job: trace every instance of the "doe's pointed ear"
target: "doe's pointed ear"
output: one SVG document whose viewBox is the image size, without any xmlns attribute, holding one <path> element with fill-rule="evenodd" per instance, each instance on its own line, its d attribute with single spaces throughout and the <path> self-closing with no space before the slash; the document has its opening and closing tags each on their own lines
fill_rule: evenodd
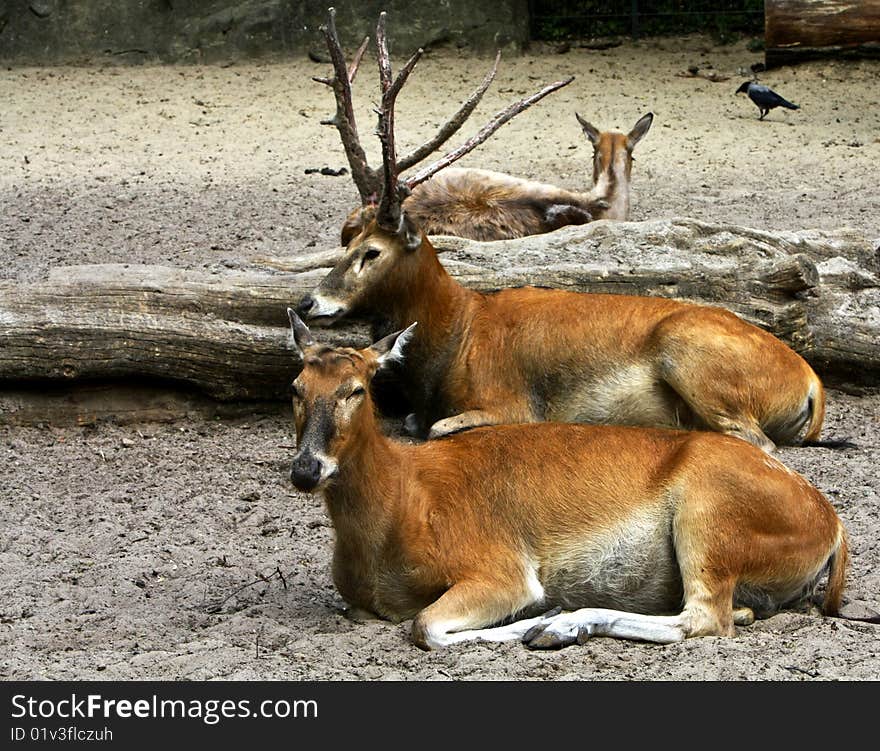
<svg viewBox="0 0 880 751">
<path fill-rule="evenodd" d="M 644 136 L 650 128 L 653 120 L 653 113 L 648 113 L 640 118 L 629 133 L 627 137 L 628 147 L 631 151 L 635 146 Z"/>
<path fill-rule="evenodd" d="M 378 369 L 391 362 L 398 361 L 402 361 L 404 357 L 403 350 L 412 337 L 418 322 L 415 322 L 405 329 L 391 334 L 374 343 L 369 349 L 376 357 Z"/>
<path fill-rule="evenodd" d="M 304 348 L 313 346 L 315 342 L 309 329 L 306 325 L 292 308 L 288 307 L 287 311 L 291 326 L 289 343 L 299 351 L 302 356 Z"/>
<path fill-rule="evenodd" d="M 575 115 L 585 134 L 593 145 L 594 146 L 598 143 L 600 135 L 600 131 L 594 126 L 583 118 L 575 111 Z"/>
</svg>

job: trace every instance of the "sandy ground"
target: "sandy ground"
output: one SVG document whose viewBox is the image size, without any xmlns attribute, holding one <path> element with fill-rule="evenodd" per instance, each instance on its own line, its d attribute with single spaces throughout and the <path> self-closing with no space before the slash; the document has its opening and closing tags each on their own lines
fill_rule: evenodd
<svg viewBox="0 0 880 751">
<path fill-rule="evenodd" d="M 0 678 L 200 679 L 880 679 L 880 627 L 789 612 L 738 630 L 736 639 L 706 638 L 664 648 L 602 639 L 555 653 L 531 653 L 518 644 L 466 645 L 427 655 L 408 644 L 408 624 L 349 623 L 328 574 L 332 534 L 319 499 L 294 492 L 286 478 L 293 437 L 285 415 L 125 426 L 1 428 L 0 449 Z M 348 178 L 304 173 L 307 168 L 345 165 L 335 131 L 318 124 L 332 109 L 331 93 L 308 78 L 325 73 L 327 66 L 298 62 L 218 67 L 15 69 L 0 72 L 0 278 L 34 282 L 59 265 L 103 262 L 160 263 L 179 266 L 238 265 L 259 254 L 284 255 L 332 246 L 357 193 Z M 506 59 L 469 132 L 511 99 L 573 73 L 576 82 L 518 118 L 465 162 L 577 188 L 589 184 L 590 151 L 572 114 L 575 109 L 600 127 L 628 129 L 647 111 L 655 112 L 655 124 L 635 153 L 633 219 L 685 216 L 776 229 L 852 227 L 877 238 L 876 178 L 880 155 L 880 62 L 818 62 L 764 74 L 761 80 L 803 107 L 797 112 L 776 110 L 762 123 L 750 101 L 733 95 L 749 65 L 761 58 L 741 44 L 718 49 L 702 38 L 630 43 L 607 51 L 542 52 Z M 826 433 L 853 437 L 857 450 L 785 449 L 779 455 L 829 495 L 849 528 L 853 557 L 848 597 L 880 609 L 880 476 L 880 390 L 857 395 L 831 391 Z M 442 50 L 428 54 L 398 103 L 398 136 L 402 151 L 425 138 L 478 82 L 489 63 Z M 356 85 L 364 143 L 377 159 L 369 107 L 375 95 L 373 70 L 365 69 Z M 675 75 L 693 64 L 731 77 L 722 84 Z"/>
</svg>

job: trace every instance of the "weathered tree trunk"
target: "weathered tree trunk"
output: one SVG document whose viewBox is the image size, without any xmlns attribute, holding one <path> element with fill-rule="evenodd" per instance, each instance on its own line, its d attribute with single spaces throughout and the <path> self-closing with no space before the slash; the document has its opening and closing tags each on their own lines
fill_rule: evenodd
<svg viewBox="0 0 880 751">
<path fill-rule="evenodd" d="M 219 399 L 263 399 L 279 397 L 298 367 L 287 347 L 287 305 L 299 298 L 323 276 L 321 271 L 286 277 L 228 271 L 222 274 L 193 272 L 164 267 L 116 264 L 62 268 L 51 274 L 48 282 L 24 287 L 7 282 L 0 285 L 0 379 L 17 381 L 102 379 L 142 377 L 188 383 Z"/>
<path fill-rule="evenodd" d="M 765 0 L 765 61 L 768 68 L 811 58 L 836 54 L 875 56 L 880 56 L 880 0 L 862 0 L 855 2 L 844 0 Z"/>
<path fill-rule="evenodd" d="M 880 383 L 880 289 L 874 244 L 852 232 L 763 232 L 746 228 L 678 219 L 652 222 L 597 222 L 530 238 L 485 243 L 446 237 L 433 238 L 450 273 L 465 285 L 487 291 L 529 284 L 583 291 L 665 296 L 724 306 L 782 338 L 820 370 L 850 383 Z M 282 396 L 298 366 L 288 348 L 286 308 L 316 287 L 338 252 L 295 259 L 299 273 L 258 270 L 189 271 L 155 266 L 104 265 L 58 268 L 46 282 L 32 285 L 0 284 L 0 380 L 14 382 L 155 379 L 193 385 L 220 399 L 272 399 Z M 322 341 L 366 344 L 370 338 L 364 325 L 352 323 L 315 333 Z"/>
<path fill-rule="evenodd" d="M 806 355 L 816 370 L 838 382 L 850 384 L 880 384 L 880 364 L 877 359 L 880 348 L 880 288 L 877 275 L 845 258 L 836 257 L 817 264 L 821 283 L 810 300 L 808 319 L 812 337 L 812 345 Z"/>
<path fill-rule="evenodd" d="M 115 424 L 175 422 L 187 418 L 209 420 L 217 418 L 245 418 L 250 420 L 263 415 L 290 415 L 291 403 L 277 400 L 246 400 L 223 401 L 211 398 L 193 389 L 166 383 L 119 382 L 110 380 L 94 382 L 24 384 L 20 386 L 6 386 L 0 390 L 0 425 L 50 425 L 54 427 L 92 425 L 109 421 Z"/>
</svg>

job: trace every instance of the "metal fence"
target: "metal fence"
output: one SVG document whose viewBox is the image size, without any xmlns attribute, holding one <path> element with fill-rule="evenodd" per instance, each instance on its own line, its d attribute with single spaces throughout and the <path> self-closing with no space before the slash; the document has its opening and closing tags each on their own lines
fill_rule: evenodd
<svg viewBox="0 0 880 751">
<path fill-rule="evenodd" d="M 686 33 L 700 31 L 726 37 L 738 33 L 761 34 L 764 27 L 764 0 L 529 0 L 532 39 L 552 41 L 567 39 L 627 35 L 635 37 Z"/>
</svg>

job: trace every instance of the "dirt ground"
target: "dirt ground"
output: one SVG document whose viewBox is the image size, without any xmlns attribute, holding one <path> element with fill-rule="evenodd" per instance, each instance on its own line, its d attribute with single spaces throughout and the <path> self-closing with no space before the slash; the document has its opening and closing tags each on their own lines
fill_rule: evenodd
<svg viewBox="0 0 880 751">
<path fill-rule="evenodd" d="M 780 680 L 880 678 L 880 626 L 789 612 L 738 630 L 737 638 L 704 638 L 664 647 L 602 639 L 558 652 L 531 653 L 518 644 L 470 644 L 426 654 L 408 644 L 408 624 L 355 624 L 345 620 L 328 572 L 333 534 L 319 499 L 295 492 L 286 477 L 294 439 L 286 415 L 119 426 L 0 428 L 0 678 L 32 679 L 665 679 Z M 332 110 L 332 95 L 309 77 L 326 73 L 327 66 L 306 61 L 203 67 L 19 69 L 0 70 L 0 278 L 30 283 L 57 266 L 107 262 L 158 263 L 178 266 L 239 265 L 258 255 L 287 255 L 334 246 L 342 218 L 357 200 L 350 178 L 305 174 L 305 169 L 345 165 L 335 130 L 318 124 Z M 628 43 L 602 52 L 576 48 L 563 55 L 537 49 L 522 57 L 507 56 L 468 133 L 511 99 L 571 73 L 576 81 L 515 120 L 464 162 L 578 188 L 590 182 L 590 151 L 573 116 L 576 110 L 602 128 L 629 129 L 644 112 L 655 112 L 654 126 L 637 148 L 633 187 L 633 219 L 685 216 L 776 229 L 851 227 L 878 238 L 877 170 L 880 163 L 880 62 L 823 61 L 767 72 L 760 79 L 802 106 L 799 111 L 775 111 L 762 123 L 754 106 L 735 90 L 760 53 L 691 38 Z M 783 449 L 779 456 L 829 495 L 850 530 L 852 558 L 848 598 L 880 610 L 880 447 L 880 389 L 857 395 L 830 390 L 826 434 L 856 440 L 856 450 Z M 489 63 L 441 49 L 426 55 L 400 99 L 397 121 L 401 151 L 425 138 L 478 83 Z M 374 162 L 378 153 L 369 106 L 375 99 L 375 74 L 367 65 L 356 82 L 361 132 Z M 694 64 L 731 77 L 719 83 L 676 75 Z"/>
</svg>

